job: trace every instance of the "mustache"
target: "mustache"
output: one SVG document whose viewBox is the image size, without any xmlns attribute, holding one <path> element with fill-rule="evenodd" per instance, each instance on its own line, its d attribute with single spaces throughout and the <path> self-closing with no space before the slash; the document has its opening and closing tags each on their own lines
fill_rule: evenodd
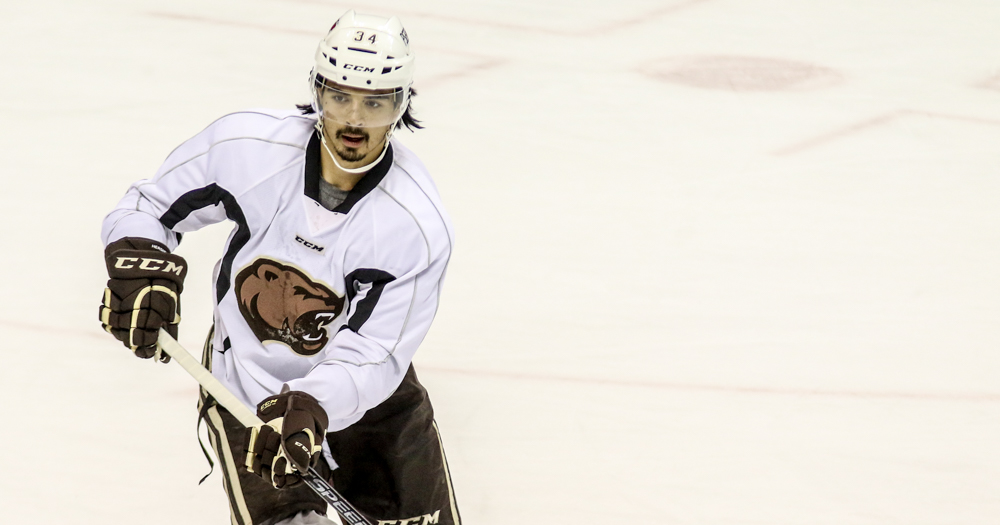
<svg viewBox="0 0 1000 525">
<path fill-rule="evenodd" d="M 335 138 L 339 138 L 345 134 L 349 134 L 355 136 L 363 136 L 365 140 L 369 140 L 369 135 L 363 128 L 353 127 L 347 127 L 336 130 Z"/>
</svg>

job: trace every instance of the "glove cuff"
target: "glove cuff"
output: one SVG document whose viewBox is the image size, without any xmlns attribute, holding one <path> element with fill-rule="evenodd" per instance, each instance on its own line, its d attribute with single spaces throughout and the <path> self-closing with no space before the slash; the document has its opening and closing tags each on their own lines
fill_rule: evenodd
<svg viewBox="0 0 1000 525">
<path fill-rule="evenodd" d="M 105 257 L 117 250 L 125 249 L 134 250 L 154 250 L 168 255 L 171 251 L 162 243 L 151 239 L 139 237 L 123 237 L 107 245 L 105 252 Z"/>
<path fill-rule="evenodd" d="M 325 429 L 329 424 L 327 414 L 315 397 L 303 391 L 286 391 L 280 394 L 268 397 L 258 404 L 257 415 L 266 422 L 285 415 L 289 412 L 300 410 L 308 413 Z"/>
</svg>

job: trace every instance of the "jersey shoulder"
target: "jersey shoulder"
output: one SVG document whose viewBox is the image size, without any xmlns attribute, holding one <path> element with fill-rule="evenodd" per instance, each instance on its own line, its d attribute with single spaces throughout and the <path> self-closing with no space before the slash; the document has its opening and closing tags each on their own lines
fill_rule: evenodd
<svg viewBox="0 0 1000 525">
<path fill-rule="evenodd" d="M 220 144 L 236 141 L 271 143 L 277 145 L 285 145 L 304 150 L 314 128 L 316 119 L 294 111 L 259 109 L 252 109 L 228 114 L 215 120 L 197 134 L 177 147 L 168 157 L 168 162 L 184 162 L 193 156 L 202 155 Z"/>
<path fill-rule="evenodd" d="M 425 264 L 442 257 L 447 258 L 450 254 L 454 236 L 451 221 L 441 201 L 438 191 L 425 166 L 414 153 L 393 139 L 393 165 L 375 192 L 371 210 L 384 226 L 391 224 L 391 228 L 380 227 L 378 236 L 390 244 L 401 247 L 407 245 L 411 248 L 400 251 L 414 254 L 422 252 Z"/>
<path fill-rule="evenodd" d="M 283 142 L 304 149 L 315 127 L 316 117 L 304 115 L 295 110 L 249 109 L 224 115 L 209 125 L 203 133 L 207 132 L 214 143 L 225 140 L 253 140 L 274 142 L 279 143 Z"/>
<path fill-rule="evenodd" d="M 427 183 L 433 186 L 435 195 L 437 190 L 427 168 L 415 153 L 397 140 L 393 139 L 391 141 L 393 152 L 393 164 L 398 168 L 409 174 L 411 178 L 422 183 Z"/>
<path fill-rule="evenodd" d="M 295 111 L 258 109 L 252 109 L 224 115 L 173 150 L 168 156 L 158 172 L 157 179 L 178 169 L 194 170 L 213 173 L 206 178 L 224 179 L 229 171 L 245 173 L 248 168 L 252 173 L 265 174 L 302 156 L 313 133 L 316 120 Z"/>
<path fill-rule="evenodd" d="M 387 176 L 380 185 L 383 190 L 395 194 L 414 205 L 429 205 L 433 207 L 443 209 L 438 189 L 425 165 L 412 151 L 393 139 L 391 143 L 393 150 L 393 165 Z"/>
</svg>

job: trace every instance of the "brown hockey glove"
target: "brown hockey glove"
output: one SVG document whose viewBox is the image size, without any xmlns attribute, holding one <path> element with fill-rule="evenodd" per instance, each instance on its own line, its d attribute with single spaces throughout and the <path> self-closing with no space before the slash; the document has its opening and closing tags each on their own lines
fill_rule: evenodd
<svg viewBox="0 0 1000 525">
<path fill-rule="evenodd" d="M 164 327 L 175 339 L 180 318 L 179 296 L 183 288 L 183 281 L 187 271 L 187 264 L 183 258 L 169 253 L 166 247 L 157 242 L 142 238 L 127 237 L 107 245 L 105 256 L 109 279 L 99 313 L 99 317 L 105 330 L 121 341 L 139 357 L 146 359 L 158 354 L 156 346 L 159 328 Z M 166 353 L 156 356 L 164 363 L 170 361 Z"/>
<path fill-rule="evenodd" d="M 329 418 L 316 399 L 307 393 L 299 391 L 286 391 L 267 398 L 258 405 L 257 414 L 265 423 L 262 427 L 251 427 L 248 432 L 246 466 L 249 471 L 260 476 L 276 488 L 290 487 L 302 482 L 298 472 L 304 472 L 318 464 Z"/>
</svg>

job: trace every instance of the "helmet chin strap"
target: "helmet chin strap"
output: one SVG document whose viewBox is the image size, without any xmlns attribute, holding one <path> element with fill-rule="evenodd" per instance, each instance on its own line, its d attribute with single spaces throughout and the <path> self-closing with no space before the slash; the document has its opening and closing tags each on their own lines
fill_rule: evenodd
<svg viewBox="0 0 1000 525">
<path fill-rule="evenodd" d="M 316 126 L 320 133 L 321 137 L 321 142 L 324 148 L 339 169 L 347 173 L 354 174 L 365 173 L 380 162 L 384 157 L 388 149 L 389 141 L 395 125 L 390 125 L 385 134 L 383 147 L 379 156 L 372 162 L 366 165 L 356 168 L 346 168 L 339 163 L 337 159 L 337 155 L 330 149 L 327 143 L 325 132 L 323 129 L 323 117 L 320 115 Z"/>
</svg>

